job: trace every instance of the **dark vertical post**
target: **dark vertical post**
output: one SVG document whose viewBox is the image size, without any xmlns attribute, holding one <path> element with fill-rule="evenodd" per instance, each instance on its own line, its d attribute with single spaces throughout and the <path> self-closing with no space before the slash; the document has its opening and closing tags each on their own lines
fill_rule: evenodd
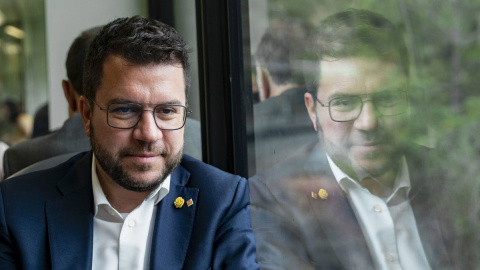
<svg viewBox="0 0 480 270">
<path fill-rule="evenodd" d="M 198 43 L 200 90 L 202 121 L 203 126 L 202 135 L 205 140 L 203 147 L 204 161 L 221 169 L 247 177 L 248 171 L 246 112 L 247 108 L 245 104 L 251 104 L 251 83 L 247 86 L 244 74 L 244 56 L 242 37 L 242 2 L 248 1 L 228 0 L 196 0 L 197 17 Z M 245 90 L 250 87 L 250 92 Z"/>
</svg>

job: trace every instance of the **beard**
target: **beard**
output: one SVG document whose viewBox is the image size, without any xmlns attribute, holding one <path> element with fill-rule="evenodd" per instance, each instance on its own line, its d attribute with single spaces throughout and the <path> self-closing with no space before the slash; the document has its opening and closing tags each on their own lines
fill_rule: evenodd
<svg viewBox="0 0 480 270">
<path fill-rule="evenodd" d="M 393 170 L 397 170 L 399 162 L 404 150 L 399 143 L 394 140 L 392 135 L 383 130 L 379 130 L 371 131 L 369 134 L 365 133 L 361 136 L 373 136 L 379 140 L 384 142 L 388 142 L 388 145 L 393 145 L 393 147 L 387 147 L 383 152 L 374 153 L 358 156 L 353 155 L 349 150 L 337 146 L 323 135 L 323 130 L 317 118 L 316 121 L 317 127 L 317 134 L 320 144 L 324 150 L 330 157 L 335 164 L 345 173 L 354 179 L 361 179 L 368 176 L 373 177 L 379 177 Z"/>
<path fill-rule="evenodd" d="M 109 177 L 116 183 L 127 190 L 139 192 L 153 191 L 178 167 L 181 161 L 183 153 L 183 147 L 176 153 L 169 153 L 166 149 L 155 147 L 153 144 L 139 141 L 137 145 L 122 149 L 118 152 L 114 154 L 109 153 L 97 140 L 93 127 L 90 125 L 91 134 L 90 139 L 93 152 L 100 166 Z M 156 153 L 164 158 L 165 163 L 162 170 L 159 171 L 157 176 L 150 180 L 146 180 L 140 176 L 134 176 L 131 172 L 127 171 L 122 161 L 124 157 L 128 156 L 132 153 L 144 152 L 146 151 Z M 141 164 L 139 165 L 135 165 L 136 169 L 142 172 L 146 172 L 152 169 L 152 164 Z"/>
</svg>

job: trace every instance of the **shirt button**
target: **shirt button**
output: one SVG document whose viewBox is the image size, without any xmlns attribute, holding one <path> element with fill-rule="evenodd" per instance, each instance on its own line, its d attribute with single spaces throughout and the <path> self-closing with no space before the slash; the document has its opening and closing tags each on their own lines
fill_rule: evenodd
<svg viewBox="0 0 480 270">
<path fill-rule="evenodd" d="M 128 222 L 128 226 L 130 227 L 134 227 L 136 223 L 134 222 L 136 221 L 131 220 Z"/>
<path fill-rule="evenodd" d="M 375 207 L 374 205 L 374 210 L 377 214 L 378 213 L 382 212 L 382 207 L 380 205 L 376 205 Z"/>
<path fill-rule="evenodd" d="M 390 263 L 394 261 L 394 257 L 390 254 L 387 254 L 386 258 L 389 263 L 390 261 Z"/>
</svg>

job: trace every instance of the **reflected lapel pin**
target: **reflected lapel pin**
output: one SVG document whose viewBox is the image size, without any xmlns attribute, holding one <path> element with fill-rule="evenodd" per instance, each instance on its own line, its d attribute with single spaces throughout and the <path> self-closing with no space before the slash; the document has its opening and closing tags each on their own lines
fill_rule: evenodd
<svg viewBox="0 0 480 270">
<path fill-rule="evenodd" d="M 312 191 L 311 193 L 311 197 L 315 199 L 317 199 L 318 198 L 317 193 Z"/>
<path fill-rule="evenodd" d="M 174 204 L 176 208 L 180 208 L 182 207 L 184 203 L 184 199 L 182 197 L 178 197 L 174 202 Z"/>
<path fill-rule="evenodd" d="M 187 202 L 187 206 L 189 207 L 193 205 L 194 204 L 192 199 L 189 199 Z"/>
<path fill-rule="evenodd" d="M 326 200 L 328 196 L 328 194 L 326 190 L 324 189 L 320 189 L 318 192 L 319 197 L 324 200 Z"/>
</svg>

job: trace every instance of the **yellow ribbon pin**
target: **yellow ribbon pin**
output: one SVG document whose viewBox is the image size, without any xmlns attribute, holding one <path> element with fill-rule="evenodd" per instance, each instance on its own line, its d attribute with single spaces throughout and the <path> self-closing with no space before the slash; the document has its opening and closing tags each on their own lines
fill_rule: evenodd
<svg viewBox="0 0 480 270">
<path fill-rule="evenodd" d="M 184 199 L 182 197 L 178 197 L 174 202 L 174 204 L 176 208 L 180 208 L 182 207 L 184 203 Z"/>
<path fill-rule="evenodd" d="M 324 200 L 326 200 L 328 196 L 328 194 L 326 190 L 324 189 L 320 189 L 318 193 L 319 197 Z"/>
</svg>

